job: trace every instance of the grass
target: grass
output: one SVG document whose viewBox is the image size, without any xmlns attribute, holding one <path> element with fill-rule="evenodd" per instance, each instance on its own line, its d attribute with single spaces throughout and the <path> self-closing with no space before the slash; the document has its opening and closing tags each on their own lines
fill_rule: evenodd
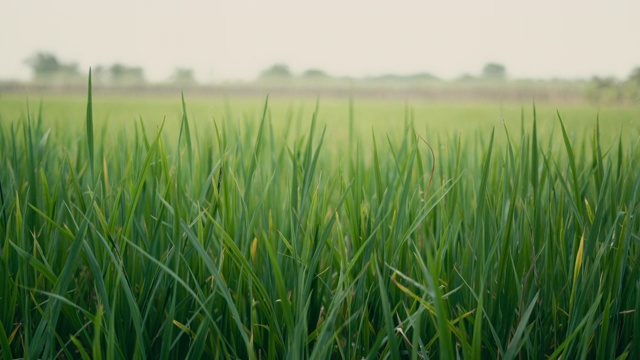
<svg viewBox="0 0 640 360">
<path fill-rule="evenodd" d="M 296 109 L 283 116 L 265 99 L 260 111 L 234 112 L 229 100 L 221 116 L 194 119 L 183 96 L 181 113 L 148 121 L 131 110 L 129 120 L 108 124 L 99 99 L 90 90 L 80 110 L 64 109 L 49 119 L 44 105 L 35 111 L 31 105 L 0 122 L 0 211 L 0 355 L 6 358 L 349 358 L 638 358 L 640 354 L 640 233 L 639 129 L 636 114 L 608 119 L 609 109 L 600 113 L 601 122 L 565 118 L 561 110 L 552 120 L 541 120 L 540 109 L 505 114 L 505 123 L 494 129 L 483 122 L 454 134 L 443 126 L 420 131 L 420 111 L 406 110 L 404 119 L 383 125 L 383 116 L 366 126 L 359 119 L 381 112 L 351 107 L 344 120 L 320 121 L 324 105 L 316 105 L 310 117 Z M 79 112 L 85 116 L 83 133 L 68 125 Z"/>
</svg>

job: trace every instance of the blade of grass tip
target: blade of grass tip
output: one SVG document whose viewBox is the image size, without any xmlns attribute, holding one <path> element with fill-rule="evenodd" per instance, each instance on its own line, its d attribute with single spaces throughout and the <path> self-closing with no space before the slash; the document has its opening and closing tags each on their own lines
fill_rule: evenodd
<svg viewBox="0 0 640 360">
<path fill-rule="evenodd" d="M 428 199 L 428 194 L 431 188 L 433 180 L 435 175 L 436 157 L 432 147 L 425 139 L 420 136 L 421 137 L 419 137 L 422 141 L 428 148 L 430 152 L 432 160 L 432 164 L 430 173 L 429 174 L 429 181 L 426 189 L 424 192 L 424 197 L 426 202 Z"/>
<path fill-rule="evenodd" d="M 525 137 L 525 118 L 524 107 L 521 107 L 521 137 L 519 138 L 524 139 Z"/>
<path fill-rule="evenodd" d="M 37 206 L 38 193 L 39 187 L 37 184 L 37 165 L 38 163 L 34 149 L 32 135 L 31 116 L 28 99 L 27 100 L 27 127 L 23 126 L 24 140 L 28 147 L 27 156 L 28 154 L 28 176 L 29 180 L 28 195 L 29 203 Z M 27 209 L 25 218 L 26 222 L 26 228 L 30 230 L 35 231 L 34 227 L 35 223 L 35 213 L 28 208 Z"/>
<path fill-rule="evenodd" d="M 142 116 L 139 117 L 139 121 L 141 132 L 142 138 L 144 142 L 145 148 L 145 150 L 149 151 L 148 150 L 150 147 L 150 145 L 146 130 Z"/>
<path fill-rule="evenodd" d="M 405 156 L 407 158 L 404 171 L 399 175 L 405 178 L 401 181 L 402 187 L 400 188 L 399 201 L 400 204 L 407 204 L 410 198 L 412 189 L 410 184 L 413 177 L 413 165 L 415 162 L 417 152 L 412 149 L 410 153 Z M 408 209 L 404 206 L 400 206 L 397 212 L 397 224 L 403 224 L 400 226 L 393 226 L 394 234 L 394 239 L 400 239 L 401 242 L 397 242 L 389 241 L 387 249 L 389 250 L 394 254 L 403 247 L 397 245 L 404 243 L 404 238 L 402 235 L 406 222 Z M 407 142 L 405 139 L 403 142 Z M 393 248 L 393 247 L 395 247 L 395 252 Z"/>
<path fill-rule="evenodd" d="M 604 174 L 603 156 L 602 155 L 600 135 L 599 117 L 599 113 L 598 111 L 596 121 L 596 129 L 595 133 L 596 147 L 597 167 L 599 175 L 598 178 L 600 182 L 596 185 L 600 188 L 603 180 Z"/>
<path fill-rule="evenodd" d="M 325 125 L 319 139 L 318 144 L 310 159 L 310 162 L 306 162 L 302 165 L 305 167 L 304 172 L 304 178 L 302 192 L 302 204 L 301 213 L 304 213 L 308 210 L 307 207 L 312 205 L 310 201 L 309 202 L 310 191 L 309 191 L 317 165 L 321 148 L 325 137 L 326 131 L 326 125 Z"/>
<path fill-rule="evenodd" d="M 146 177 L 154 157 L 157 148 L 160 141 L 163 128 L 165 123 L 163 122 L 158 130 L 157 136 L 148 152 L 136 183 L 135 188 L 128 212 L 126 215 L 125 222 L 121 230 L 118 235 L 118 240 L 127 232 L 133 219 L 136 207 L 141 195 L 143 186 L 144 186 Z M 122 249 L 123 253 L 124 249 Z"/>
<path fill-rule="evenodd" d="M 535 103 L 534 101 L 533 108 L 533 127 L 532 132 L 531 155 L 531 177 L 532 185 L 534 193 L 535 193 L 538 187 L 538 148 L 537 125 L 537 119 Z"/>
<path fill-rule="evenodd" d="M 351 93 L 349 97 L 349 139 L 350 143 L 353 142 L 354 138 L 354 103 L 353 94 Z M 352 147 L 349 148 L 352 149 Z"/>
<path fill-rule="evenodd" d="M 499 269 L 498 278 L 502 284 L 508 283 L 507 277 L 509 273 L 507 270 L 507 265 L 511 256 L 509 251 L 511 243 L 510 238 L 514 215 L 518 192 L 520 176 L 516 176 L 515 178 L 513 191 L 510 200 L 508 213 L 506 219 L 506 228 L 503 234 L 502 245 L 499 262 Z M 511 164 L 514 164 L 512 146 L 508 131 L 505 124 L 505 130 L 507 138 L 508 149 Z M 515 164 L 514 169 L 515 171 Z"/>
<path fill-rule="evenodd" d="M 253 150 L 247 179 L 252 179 L 257 165 L 258 155 L 262 140 L 263 136 L 264 128 L 266 122 L 268 109 L 268 103 L 269 97 L 267 94 L 265 101 L 261 119 Z M 249 180 L 246 186 L 244 196 L 245 199 L 248 199 L 252 186 L 252 181 Z"/>
<path fill-rule="evenodd" d="M 22 153 L 22 151 L 18 151 L 16 139 L 17 139 L 15 127 L 14 129 L 14 123 L 12 122 L 10 127 L 11 141 L 11 151 L 13 155 L 13 160 L 12 158 L 14 170 L 15 169 L 19 168 L 18 155 Z M 14 182 L 18 183 L 17 174 L 14 174 L 15 178 L 14 177 Z"/>
<path fill-rule="evenodd" d="M 58 280 L 55 275 L 51 269 L 41 262 L 35 257 L 31 253 L 27 252 L 22 249 L 16 244 L 9 240 L 9 245 L 14 248 L 18 256 L 24 259 L 26 263 L 32 266 L 38 272 L 47 280 L 54 283 Z"/>
<path fill-rule="evenodd" d="M 354 130 L 354 109 L 353 94 L 351 93 L 349 97 L 348 132 L 348 141 L 347 139 L 348 147 L 348 162 L 350 165 L 353 160 L 353 144 L 356 143 L 353 132 Z M 353 177 L 355 173 L 355 170 L 353 166 L 349 166 L 348 168 L 351 172 L 349 175 Z"/>
<path fill-rule="evenodd" d="M 585 211 L 584 207 L 582 204 L 581 198 L 578 186 L 578 178 L 577 174 L 576 163 L 574 153 L 564 125 L 559 112 L 557 110 L 557 114 L 561 127 L 564 143 L 568 154 L 572 179 L 572 188 L 574 195 L 575 206 L 578 207 L 580 213 L 582 218 L 584 217 Z M 579 221 L 582 231 L 583 225 L 583 219 L 581 218 Z"/>
<path fill-rule="evenodd" d="M 383 190 L 384 192 L 382 181 L 378 152 L 377 145 L 374 130 L 372 126 L 372 132 L 373 154 L 373 167 L 375 176 L 376 192 L 378 197 L 378 201 L 381 202 L 383 197 Z"/>
<path fill-rule="evenodd" d="M 488 149 L 485 155 L 485 160 L 483 166 L 481 182 L 478 194 L 478 213 L 481 213 L 483 211 L 485 200 L 484 202 L 485 197 L 484 195 L 489 175 L 489 171 L 490 165 L 493 146 L 494 142 L 495 128 L 492 128 L 491 136 L 489 144 Z"/>
<path fill-rule="evenodd" d="M 93 182 L 95 178 L 94 163 L 94 136 L 93 121 L 92 98 L 92 72 L 91 68 L 89 69 L 88 86 L 87 106 L 86 111 L 86 126 L 89 157 L 90 166 L 92 179 Z"/>
<path fill-rule="evenodd" d="M 191 137 L 188 119 L 185 100 L 183 91 L 181 96 L 182 102 L 182 107 L 183 113 L 180 133 L 179 138 L 179 151 L 182 144 L 183 134 L 186 139 L 188 155 L 189 155 L 189 159 L 190 173 L 193 169 L 193 160 L 194 162 Z"/>
<path fill-rule="evenodd" d="M 622 144 L 623 134 L 622 129 L 620 130 L 620 134 L 618 137 L 618 150 L 617 163 L 616 170 L 617 168 L 616 175 L 616 179 L 619 181 L 621 177 L 621 172 L 623 161 L 623 148 Z"/>
<path fill-rule="evenodd" d="M 319 101 L 317 98 L 314 111 L 312 115 L 312 118 L 308 135 L 307 147 L 304 155 L 303 164 L 305 167 L 310 161 L 313 149 L 313 138 L 315 133 L 315 129 L 317 121 L 317 117 L 319 108 Z"/>
<path fill-rule="evenodd" d="M 38 112 L 37 116 L 36 129 L 36 133 L 39 134 L 41 133 L 42 125 L 43 104 L 42 97 L 39 102 Z"/>
</svg>

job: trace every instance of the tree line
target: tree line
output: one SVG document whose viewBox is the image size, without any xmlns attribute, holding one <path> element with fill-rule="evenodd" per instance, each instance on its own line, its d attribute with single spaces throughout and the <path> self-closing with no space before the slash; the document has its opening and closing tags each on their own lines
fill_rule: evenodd
<svg viewBox="0 0 640 360">
<path fill-rule="evenodd" d="M 80 70 L 78 64 L 73 62 L 64 62 L 58 59 L 56 55 L 48 52 L 38 52 L 24 61 L 31 68 L 33 81 L 37 83 L 56 85 L 83 83 L 86 75 L 84 70 Z M 612 77 L 600 77 L 596 76 L 588 80 L 585 90 L 586 97 L 593 102 L 640 102 L 640 66 L 637 66 L 626 79 L 622 80 Z M 139 66 L 133 66 L 120 63 L 116 63 L 109 65 L 99 65 L 93 68 L 93 80 L 96 85 L 136 86 L 149 84 L 145 76 L 144 69 Z M 256 79 L 257 82 L 286 82 L 294 79 L 313 82 L 347 79 L 334 77 L 323 70 L 316 68 L 308 69 L 299 74 L 294 73 L 287 64 L 277 63 L 263 70 Z M 455 80 L 461 82 L 486 81 L 497 82 L 510 80 L 506 67 L 498 63 L 492 62 L 485 64 L 479 75 L 464 74 Z M 353 80 L 399 82 L 435 82 L 444 80 L 432 74 L 424 72 L 406 75 L 390 74 L 361 79 L 348 79 Z M 186 86 L 198 85 L 193 69 L 187 68 L 176 68 L 165 83 Z"/>
<path fill-rule="evenodd" d="M 309 79 L 328 79 L 333 77 L 323 70 L 315 68 L 307 69 L 299 75 L 292 72 L 286 64 L 279 63 L 271 66 L 261 72 L 258 79 L 283 79 L 299 77 Z M 487 63 L 483 68 L 481 74 L 476 78 L 487 80 L 507 80 L 507 71 L 504 65 L 496 63 Z M 372 79 L 385 80 L 411 80 L 438 81 L 443 80 L 434 74 L 424 73 L 418 73 L 406 75 L 402 75 L 388 74 L 375 77 Z M 472 79 L 476 77 L 465 73 L 460 79 Z"/>
<path fill-rule="evenodd" d="M 35 82 L 49 84 L 84 82 L 86 74 L 83 69 L 81 72 L 78 64 L 73 62 L 62 62 L 54 54 L 46 52 L 38 52 L 24 61 L 31 68 L 32 74 L 32 78 Z M 144 69 L 139 66 L 132 66 L 120 63 L 115 63 L 110 65 L 98 65 L 92 69 L 92 74 L 93 82 L 97 84 L 126 86 L 135 85 L 143 85 L 148 83 L 144 73 Z M 193 85 L 197 83 L 192 69 L 184 68 L 176 68 L 173 73 L 166 82 L 184 85 Z"/>
<path fill-rule="evenodd" d="M 32 79 L 37 82 L 81 81 L 84 77 L 84 72 L 80 71 L 78 63 L 60 61 L 54 54 L 47 52 L 38 52 L 24 61 L 32 69 Z M 115 63 L 110 65 L 99 65 L 93 68 L 93 78 L 96 83 L 123 85 L 147 84 L 143 68 L 138 66 L 132 66 L 120 63 Z M 257 80 L 280 80 L 290 78 L 299 78 L 317 80 L 335 78 L 323 70 L 315 68 L 308 69 L 299 75 L 293 73 L 286 64 L 275 64 L 260 72 Z M 479 79 L 503 80 L 507 78 L 506 66 L 495 63 L 488 63 L 484 67 Z M 188 68 L 176 68 L 167 81 L 172 83 L 189 84 L 197 84 L 193 70 Z M 442 80 L 438 77 L 429 73 L 418 73 L 409 75 L 395 75 L 389 74 L 376 77 L 381 80 Z M 473 78 L 469 74 L 462 77 L 466 79 Z"/>
</svg>

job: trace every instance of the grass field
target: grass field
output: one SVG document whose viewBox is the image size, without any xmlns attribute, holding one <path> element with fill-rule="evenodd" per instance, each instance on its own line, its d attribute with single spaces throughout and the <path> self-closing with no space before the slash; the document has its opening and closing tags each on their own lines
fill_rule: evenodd
<svg viewBox="0 0 640 360">
<path fill-rule="evenodd" d="M 609 108 L 521 104 L 406 103 L 389 100 L 320 100 L 319 105 L 308 99 L 244 99 L 166 98 L 121 98 L 90 93 L 88 97 L 51 96 L 27 101 L 23 95 L 0 96 L 0 235 L 0 356 L 10 358 L 241 358 L 245 359 L 308 358 L 457 358 L 640 358 L 640 146 L 640 107 Z"/>
<path fill-rule="evenodd" d="M 512 131 L 520 129 L 522 111 L 527 125 L 532 125 L 532 103 L 464 102 L 403 101 L 396 98 L 385 99 L 355 98 L 353 105 L 353 117 L 354 129 L 360 141 L 370 141 L 372 127 L 381 134 L 396 133 L 399 125 L 403 125 L 409 111 L 416 131 L 424 135 L 428 132 L 436 132 L 441 136 L 460 134 L 474 135 L 478 130 L 487 136 L 492 127 L 502 128 L 503 120 Z M 624 140 L 637 140 L 640 117 L 640 106 L 541 103 L 536 105 L 538 127 L 546 136 L 552 128 L 559 132 L 557 110 L 560 113 L 569 133 L 581 132 L 594 126 L 598 115 L 601 120 L 601 130 L 602 140 L 608 143 L 616 139 L 623 129 L 623 135 L 630 135 Z M 180 126 L 182 107 L 179 92 L 172 96 L 128 96 L 98 93 L 94 95 L 95 129 L 99 132 L 107 121 L 110 128 L 119 129 L 128 125 L 132 126 L 142 118 L 152 134 L 166 116 L 166 128 L 173 130 Z M 318 123 L 327 126 L 328 141 L 340 135 L 349 135 L 343 131 L 350 118 L 350 104 L 348 99 L 330 97 L 317 99 L 306 97 L 295 98 L 285 97 L 271 97 L 269 101 L 269 119 L 277 132 L 290 123 L 296 133 L 304 134 L 308 127 L 318 99 L 319 103 Z M 84 131 L 86 108 L 86 96 L 32 94 L 0 94 L 0 115 L 5 122 L 27 117 L 27 102 L 34 117 L 37 113 L 41 100 L 43 104 L 44 123 L 49 126 L 69 125 L 78 131 Z M 226 120 L 255 127 L 260 120 L 264 104 L 264 97 L 239 97 L 231 98 L 191 96 L 185 93 L 189 118 L 193 122 L 210 126 L 214 119 L 219 123 Z M 503 138 L 504 131 L 497 131 L 496 136 Z"/>
</svg>

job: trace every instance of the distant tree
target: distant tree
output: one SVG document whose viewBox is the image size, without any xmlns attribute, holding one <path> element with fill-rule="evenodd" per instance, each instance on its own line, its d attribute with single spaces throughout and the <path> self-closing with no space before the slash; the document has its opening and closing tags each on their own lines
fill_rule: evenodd
<svg viewBox="0 0 640 360">
<path fill-rule="evenodd" d="M 623 93 L 621 85 L 614 77 L 607 77 L 603 78 L 595 76 L 591 79 L 587 91 L 587 96 L 592 102 L 603 103 L 608 103 L 617 102 L 623 99 Z"/>
<path fill-rule="evenodd" d="M 279 78 L 281 79 L 286 78 L 291 78 L 292 74 L 289 68 L 286 64 L 275 64 L 270 67 L 266 69 L 260 74 L 260 78 L 272 78 L 270 79 Z"/>
<path fill-rule="evenodd" d="M 634 68 L 630 74 L 628 78 L 628 81 L 637 85 L 640 86 L 640 66 Z"/>
<path fill-rule="evenodd" d="M 133 67 L 125 65 L 119 63 L 115 63 L 109 68 L 110 78 L 112 83 L 120 85 L 129 85 L 146 83 L 143 70 L 141 67 Z"/>
<path fill-rule="evenodd" d="M 80 77 L 77 63 L 63 63 L 59 61 L 55 55 L 47 52 L 38 52 L 25 60 L 25 63 L 32 69 L 34 80 L 50 80 L 54 79 L 58 80 L 71 79 L 76 79 Z"/>
<path fill-rule="evenodd" d="M 440 78 L 430 73 L 414 73 L 416 74 L 407 75 L 406 77 L 408 80 L 421 81 L 437 81 L 441 80 Z"/>
<path fill-rule="evenodd" d="M 303 77 L 308 78 L 312 78 L 316 79 L 323 78 L 328 78 L 329 76 L 325 71 L 318 69 L 313 68 L 305 71 L 302 75 Z"/>
<path fill-rule="evenodd" d="M 174 72 L 170 78 L 170 81 L 175 84 L 186 85 L 192 85 L 198 83 L 195 79 L 194 73 L 192 69 L 184 68 L 175 68 Z"/>
<path fill-rule="evenodd" d="M 401 76 L 394 74 L 382 74 L 384 75 L 375 76 L 366 78 L 366 80 L 380 82 L 395 82 L 403 80 L 402 76 Z"/>
<path fill-rule="evenodd" d="M 465 73 L 461 75 L 455 80 L 463 82 L 467 82 L 476 80 L 476 77 L 468 73 Z"/>
<path fill-rule="evenodd" d="M 57 58 L 57 57 L 52 54 L 48 53 L 39 52 L 24 61 L 31 67 L 31 68 L 35 76 L 41 76 L 46 74 L 50 74 L 54 73 L 58 71 L 60 67 L 60 63 Z"/>
<path fill-rule="evenodd" d="M 110 71 L 108 67 L 106 66 L 101 65 L 97 65 L 97 66 L 92 67 L 92 81 L 94 85 L 102 85 L 107 84 L 110 80 Z"/>
<path fill-rule="evenodd" d="M 502 80 L 506 78 L 506 67 L 500 64 L 496 63 L 487 63 L 482 70 L 482 74 L 483 78 L 487 79 L 498 80 Z"/>
<path fill-rule="evenodd" d="M 628 78 L 623 85 L 623 90 L 627 99 L 632 102 L 636 103 L 640 101 L 640 66 L 633 69 Z"/>
<path fill-rule="evenodd" d="M 369 78 L 369 80 L 381 82 L 406 82 L 408 81 L 413 82 L 436 81 L 440 79 L 429 73 L 415 73 L 413 74 L 400 75 L 396 74 L 385 74 Z"/>
</svg>

